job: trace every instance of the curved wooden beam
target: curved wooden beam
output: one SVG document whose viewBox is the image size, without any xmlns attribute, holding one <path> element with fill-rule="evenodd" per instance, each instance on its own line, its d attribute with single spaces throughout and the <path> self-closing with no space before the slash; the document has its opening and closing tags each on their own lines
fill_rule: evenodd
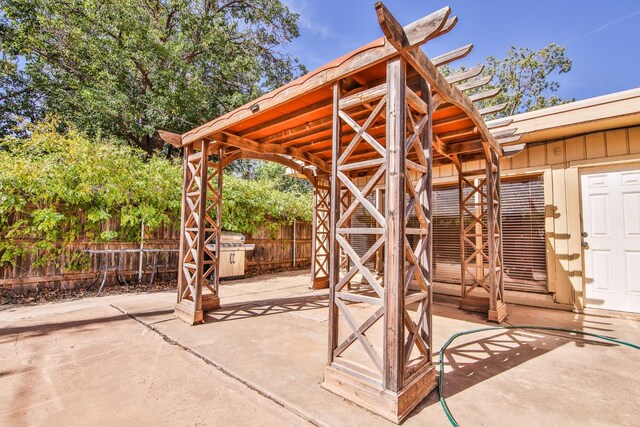
<svg viewBox="0 0 640 427">
<path fill-rule="evenodd" d="M 242 159 L 247 159 L 268 161 L 280 164 L 286 167 L 290 168 L 303 175 L 307 178 L 315 188 L 317 184 L 315 178 L 311 172 L 303 166 L 292 160 L 277 154 L 266 154 L 243 150 L 238 150 L 224 157 L 222 164 L 223 168 L 234 161 Z"/>
<path fill-rule="evenodd" d="M 161 139 L 174 147 L 179 148 L 182 146 L 181 135 L 173 133 L 167 131 L 159 130 L 159 135 Z"/>
<path fill-rule="evenodd" d="M 320 169 L 326 172 L 330 172 L 330 167 L 325 161 L 314 155 L 294 147 L 283 146 L 279 144 L 274 144 L 262 143 L 255 141 L 236 135 L 226 132 L 222 132 L 211 137 L 218 142 L 244 150 L 250 151 L 261 154 L 274 154 L 287 155 L 303 161 Z"/>
</svg>

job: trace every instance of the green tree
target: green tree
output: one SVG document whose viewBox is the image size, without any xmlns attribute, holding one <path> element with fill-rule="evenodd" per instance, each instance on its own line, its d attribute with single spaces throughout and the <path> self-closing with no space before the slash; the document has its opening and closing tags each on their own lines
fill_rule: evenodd
<svg viewBox="0 0 640 427">
<path fill-rule="evenodd" d="M 20 68 L 19 60 L 14 56 L 7 55 L 6 53 L 0 53 L 0 136 L 15 133 L 21 134 L 24 129 L 23 124 L 24 118 L 39 119 L 41 114 L 39 94 L 35 93 L 30 86 L 27 78 Z"/>
<path fill-rule="evenodd" d="M 157 155 L 148 156 L 141 150 L 113 140 L 92 139 L 73 128 L 61 133 L 57 122 L 51 120 L 29 125 L 23 137 L 11 135 L 0 139 L 0 265 L 15 262 L 16 258 L 27 253 L 35 254 L 39 263 L 44 264 L 57 258 L 66 244 L 81 239 L 87 242 L 136 241 L 140 234 L 140 226 L 143 221 L 146 231 L 151 232 L 161 226 L 179 227 L 183 167 L 180 159 L 167 159 Z M 274 180 L 247 180 L 225 173 L 223 191 L 223 229 L 250 234 L 260 227 L 270 227 L 271 231 L 276 231 L 279 225 L 297 220 L 310 221 L 312 213 L 312 194 L 281 191 Z M 70 260 L 75 263 L 83 258 L 76 253 Z M 109 220 L 115 227 L 104 227 Z"/>
<path fill-rule="evenodd" d="M 575 99 L 564 99 L 552 94 L 559 89 L 559 83 L 552 79 L 554 75 L 566 73 L 571 70 L 572 62 L 565 54 L 565 48 L 556 44 L 551 44 L 537 51 L 527 48 L 512 46 L 503 59 L 499 59 L 494 56 L 488 56 L 484 62 L 484 67 L 482 75 L 493 75 L 494 78 L 491 83 L 467 93 L 471 94 L 497 88 L 503 89 L 496 97 L 481 101 L 476 103 L 481 107 L 502 103 L 507 103 L 507 107 L 491 118 L 497 118 L 553 106 L 573 101 Z M 445 73 L 451 73 L 453 70 L 445 69 Z"/>
<path fill-rule="evenodd" d="M 177 224 L 179 215 L 182 174 L 182 164 L 177 160 L 171 161 L 158 156 L 149 157 L 141 150 L 110 140 L 91 140 L 73 128 L 62 134 L 57 131 L 58 124 L 53 120 L 28 126 L 26 138 L 11 136 L 0 139 L 0 242 L 0 263 L 11 262 L 24 253 L 38 253 L 42 262 L 57 257 L 64 244 L 83 238 L 89 241 L 134 240 L 138 239 L 141 221 L 150 232 L 162 225 Z M 103 224 L 110 219 L 118 220 L 118 231 L 103 231 Z"/>
<path fill-rule="evenodd" d="M 114 136 L 131 142 L 151 152 L 157 142 L 155 131 L 161 129 L 182 132 L 253 99 L 265 90 L 278 86 L 291 79 L 303 69 L 282 47 L 298 35 L 297 18 L 280 0 L 6 0 L 0 3 L 0 51 L 12 57 L 24 58 L 20 86 L 38 94 L 42 109 L 92 135 Z M 4 115 L 12 105 L 0 103 Z"/>
<path fill-rule="evenodd" d="M 280 164 L 272 162 L 262 161 L 257 165 L 256 176 L 259 181 L 267 181 L 272 183 L 277 190 L 290 193 L 303 194 L 313 193 L 313 187 L 309 181 L 305 179 L 292 176 L 286 175 L 286 167 Z"/>
</svg>

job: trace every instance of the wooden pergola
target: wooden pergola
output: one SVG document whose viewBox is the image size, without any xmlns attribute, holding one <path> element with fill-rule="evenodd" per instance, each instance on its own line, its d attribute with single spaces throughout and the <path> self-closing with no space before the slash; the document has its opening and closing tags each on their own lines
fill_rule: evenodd
<svg viewBox="0 0 640 427">
<path fill-rule="evenodd" d="M 482 116 L 502 110 L 503 104 L 478 110 L 473 102 L 496 96 L 497 90 L 480 91 L 469 97 L 464 92 L 488 84 L 490 77 L 478 77 L 483 67 L 476 67 L 445 77 L 437 68 L 469 54 L 471 44 L 430 59 L 419 46 L 450 31 L 457 22 L 447 7 L 402 27 L 380 1 L 374 6 L 384 36 L 247 104 L 182 135 L 161 132 L 164 140 L 184 150 L 184 178 L 178 292 L 176 315 L 191 324 L 203 323 L 203 312 L 220 307 L 217 270 L 220 245 L 221 196 L 224 165 L 242 157 L 279 162 L 306 176 L 314 185 L 314 237 L 311 286 L 330 289 L 328 362 L 323 387 L 398 423 L 435 387 L 435 371 L 432 359 L 432 209 L 432 165 L 451 161 L 458 170 L 460 200 L 461 308 L 488 313 L 489 320 L 500 322 L 508 315 L 504 299 L 500 194 L 500 158 L 522 151 L 514 129 L 505 129 L 509 120 L 484 123 Z M 364 235 L 373 242 L 364 253 L 357 253 L 350 241 Z M 484 168 L 469 169 L 468 161 L 483 159 Z M 366 226 L 354 219 L 356 213 L 372 219 Z M 367 286 L 351 287 L 354 280 Z"/>
</svg>

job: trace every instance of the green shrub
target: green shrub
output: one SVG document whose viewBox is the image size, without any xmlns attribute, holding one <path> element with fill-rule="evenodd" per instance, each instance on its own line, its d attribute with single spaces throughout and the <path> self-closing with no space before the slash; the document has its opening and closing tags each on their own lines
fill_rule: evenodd
<svg viewBox="0 0 640 427">
<path fill-rule="evenodd" d="M 84 134 L 72 129 L 62 134 L 56 131 L 56 122 L 51 120 L 30 127 L 26 138 L 6 138 L 0 142 L 0 262 L 14 262 L 16 257 L 28 252 L 43 254 L 37 262 L 43 263 L 59 254 L 63 245 L 83 237 L 94 242 L 117 240 L 134 241 L 139 238 L 141 220 L 150 232 L 163 224 L 173 224 L 177 222 L 180 205 L 181 165 L 177 160 L 172 162 L 157 156 L 147 157 L 144 152 L 113 141 L 91 141 Z M 120 222 L 117 231 L 103 231 L 105 222 L 109 219 Z"/>
<path fill-rule="evenodd" d="M 273 235 L 280 223 L 291 223 L 296 219 L 309 222 L 312 218 L 312 193 L 304 193 L 284 192 L 276 189 L 277 182 L 270 180 L 247 180 L 235 177 L 229 174 L 224 174 L 222 224 L 224 230 L 251 234 L 256 231 L 259 226 L 268 226 Z"/>
<path fill-rule="evenodd" d="M 73 128 L 61 134 L 56 130 L 57 122 L 50 120 L 28 128 L 28 137 L 20 138 L 8 137 L 0 141 L 0 264 L 16 262 L 16 258 L 28 252 L 40 255 L 36 263 L 41 265 L 57 257 L 61 252 L 64 245 L 81 238 L 91 242 L 126 241 L 138 241 L 140 232 L 140 225 L 143 220 L 146 230 L 151 232 L 161 226 L 179 227 L 182 177 L 182 159 L 168 160 L 160 156 L 148 156 L 143 152 L 112 140 L 91 140 Z M 249 181 L 225 174 L 223 198 L 223 229 L 248 234 L 255 232 L 259 226 L 269 226 L 273 232 L 279 224 L 291 222 L 295 219 L 307 221 L 311 220 L 311 195 L 279 191 L 272 180 Z M 104 227 L 107 221 L 119 223 L 117 227 Z M 80 265 L 79 259 L 71 258 L 73 265 Z"/>
</svg>

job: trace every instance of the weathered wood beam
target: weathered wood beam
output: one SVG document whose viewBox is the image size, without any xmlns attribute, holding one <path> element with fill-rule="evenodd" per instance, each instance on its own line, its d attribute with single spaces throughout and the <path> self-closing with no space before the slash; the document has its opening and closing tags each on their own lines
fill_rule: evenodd
<svg viewBox="0 0 640 427">
<path fill-rule="evenodd" d="M 504 155 L 506 157 L 512 157 L 518 154 L 523 151 L 527 144 L 523 143 L 522 144 L 512 145 L 503 147 Z"/>
<path fill-rule="evenodd" d="M 446 80 L 451 84 L 457 83 L 464 80 L 475 77 L 481 73 L 484 69 L 484 65 L 479 65 L 466 70 L 452 74 L 446 77 Z"/>
<path fill-rule="evenodd" d="M 408 87 L 406 87 L 406 93 L 407 103 L 417 111 L 421 114 L 426 114 L 429 108 L 425 102 L 412 90 Z"/>
<path fill-rule="evenodd" d="M 473 44 L 469 44 L 443 54 L 435 57 L 432 59 L 432 63 L 437 67 L 439 67 L 465 57 L 470 53 L 473 48 Z"/>
<path fill-rule="evenodd" d="M 471 140 L 459 142 L 453 142 L 446 145 L 445 144 L 444 153 L 452 154 L 456 153 L 460 154 L 478 151 L 482 150 L 483 146 L 483 139 L 475 139 Z M 497 141 L 501 146 L 501 152 L 507 147 L 501 145 L 519 141 L 522 135 L 515 135 L 513 136 L 508 136 L 501 138 L 497 139 Z"/>
<path fill-rule="evenodd" d="M 493 120 L 486 122 L 487 127 L 488 129 L 492 129 L 506 126 L 512 123 L 513 119 L 508 117 L 504 118 Z"/>
<path fill-rule="evenodd" d="M 519 141 L 521 139 L 522 135 L 516 135 L 508 136 L 509 135 L 502 137 L 498 138 L 498 142 L 501 144 L 508 144 Z"/>
<path fill-rule="evenodd" d="M 268 161 L 277 163 L 289 168 L 290 168 L 303 175 L 312 183 L 315 188 L 316 184 L 316 180 L 310 170 L 297 162 L 282 155 L 274 154 L 269 154 L 259 153 L 246 150 L 240 149 L 235 151 L 227 156 L 225 156 L 222 163 L 222 167 L 226 167 L 231 162 L 241 159 L 250 159 Z"/>
<path fill-rule="evenodd" d="M 382 84 L 377 86 L 361 91 L 345 97 L 340 100 L 339 106 L 341 110 L 344 110 L 369 102 L 382 98 L 386 92 L 386 84 Z"/>
<path fill-rule="evenodd" d="M 509 129 L 505 129 L 491 132 L 493 136 L 497 139 L 512 135 L 517 131 L 517 128 L 513 128 Z"/>
<path fill-rule="evenodd" d="M 462 84 L 456 86 L 459 90 L 464 91 L 476 88 L 484 85 L 490 82 L 493 77 L 493 75 L 487 75 L 471 80 L 470 80 Z"/>
<path fill-rule="evenodd" d="M 160 138 L 165 142 L 173 146 L 173 147 L 180 148 L 182 145 L 182 141 L 181 143 L 182 136 L 178 134 L 173 133 L 166 131 L 160 130 L 159 133 Z"/>
<path fill-rule="evenodd" d="M 295 81 L 222 116 L 182 135 L 182 146 L 197 140 L 212 135 L 230 127 L 252 116 L 266 112 L 280 105 L 298 98 L 306 94 L 377 64 L 397 55 L 397 49 L 388 42 L 386 38 L 381 37 L 336 65 L 324 67 L 299 78 Z M 416 47 L 422 44 L 438 35 L 443 34 L 448 25 L 452 26 L 456 22 L 447 20 L 451 9 L 447 7 L 422 18 L 407 26 L 405 33 L 407 39 L 412 44 L 408 47 Z M 256 113 L 252 112 L 251 107 L 258 104 L 260 110 Z M 422 33 L 427 28 L 433 28 L 437 31 L 429 33 Z"/>
<path fill-rule="evenodd" d="M 437 35 L 438 36 L 444 35 L 445 34 L 449 32 L 454 28 L 458 21 L 457 15 L 452 17 L 448 18 L 445 24 L 442 28 Z"/>
<path fill-rule="evenodd" d="M 475 94 L 469 96 L 469 99 L 474 102 L 494 97 L 500 93 L 501 89 L 502 88 L 497 88 L 482 92 Z"/>
<path fill-rule="evenodd" d="M 447 19 L 451 11 L 449 7 L 445 7 L 430 15 L 432 19 L 417 21 L 407 26 L 406 32 L 404 28 L 388 25 L 384 25 L 384 19 L 391 14 L 387 13 L 377 13 L 378 20 L 384 34 L 387 39 L 399 40 L 403 49 L 412 46 L 423 44 L 429 40 L 440 35 L 443 28 L 448 22 Z M 386 8 L 382 2 L 376 2 L 375 7 L 376 11 Z M 454 26 L 456 21 L 452 21 Z"/>
<path fill-rule="evenodd" d="M 501 111 L 506 108 L 508 104 L 506 103 L 501 103 L 503 104 L 498 104 L 484 108 L 479 110 L 480 115 L 486 115 L 495 113 Z"/>
<path fill-rule="evenodd" d="M 277 154 L 288 155 L 298 159 L 317 167 L 322 170 L 328 172 L 330 171 L 330 167 L 327 162 L 314 155 L 299 149 L 292 147 L 286 147 L 276 144 L 266 144 L 255 141 L 236 135 L 226 132 L 220 132 L 211 138 L 224 144 L 251 151 L 264 154 Z"/>
</svg>

